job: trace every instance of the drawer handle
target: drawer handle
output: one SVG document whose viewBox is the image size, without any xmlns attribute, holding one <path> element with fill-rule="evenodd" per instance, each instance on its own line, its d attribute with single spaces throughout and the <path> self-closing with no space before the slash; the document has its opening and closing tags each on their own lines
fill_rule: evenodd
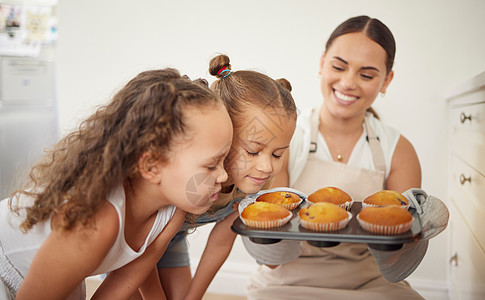
<svg viewBox="0 0 485 300">
<path fill-rule="evenodd" d="M 459 178 L 461 185 L 463 185 L 467 182 L 471 183 L 471 177 L 465 177 L 464 173 L 463 175 L 462 173 L 460 176 L 460 180 Z"/>
<path fill-rule="evenodd" d="M 460 115 L 460 120 L 462 124 L 467 120 L 469 120 L 471 123 L 472 117 L 471 115 L 466 115 L 466 114 L 462 112 Z"/>
<path fill-rule="evenodd" d="M 458 266 L 458 255 L 456 252 L 450 259 L 449 261 L 450 265 L 455 267 Z"/>
</svg>

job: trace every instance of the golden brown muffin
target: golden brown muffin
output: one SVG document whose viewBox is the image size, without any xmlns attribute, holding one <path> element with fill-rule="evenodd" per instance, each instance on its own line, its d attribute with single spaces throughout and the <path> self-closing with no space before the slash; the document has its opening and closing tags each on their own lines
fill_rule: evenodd
<svg viewBox="0 0 485 300">
<path fill-rule="evenodd" d="M 304 228 L 317 231 L 333 231 L 341 229 L 345 227 L 350 220 L 352 215 L 342 208 L 334 204 L 326 202 L 320 202 L 300 209 L 299 214 L 300 219 L 300 223 Z"/>
<path fill-rule="evenodd" d="M 353 202 L 352 198 L 345 192 L 339 188 L 335 187 L 325 187 L 316 191 L 309 195 L 307 199 L 311 204 L 321 202 L 327 202 L 332 203 L 348 210 L 349 210 Z"/>
<path fill-rule="evenodd" d="M 256 202 L 247 206 L 242 212 L 240 216 L 244 224 L 251 227 L 262 228 L 270 228 L 277 227 L 281 226 L 285 224 L 290 220 L 292 215 L 289 210 L 277 204 L 270 203 L 264 202 Z"/>
<path fill-rule="evenodd" d="M 368 231 L 381 234 L 397 234 L 405 232 L 409 230 L 413 221 L 413 217 L 409 211 L 398 206 L 390 205 L 391 206 L 371 207 L 366 207 L 361 210 L 357 217 L 358 222 L 362 228 Z"/>
<path fill-rule="evenodd" d="M 409 208 L 409 203 L 407 199 L 403 195 L 398 192 L 390 190 L 382 190 L 371 195 L 366 198 L 363 202 L 363 207 L 372 206 L 381 206 L 394 205 L 399 206 L 405 208 Z"/>
<path fill-rule="evenodd" d="M 258 202 L 264 202 L 277 204 L 282 206 L 290 210 L 296 208 L 301 202 L 302 201 L 300 197 L 296 194 L 289 192 L 283 191 L 280 191 L 276 192 L 272 192 L 260 195 L 256 200 Z"/>
</svg>

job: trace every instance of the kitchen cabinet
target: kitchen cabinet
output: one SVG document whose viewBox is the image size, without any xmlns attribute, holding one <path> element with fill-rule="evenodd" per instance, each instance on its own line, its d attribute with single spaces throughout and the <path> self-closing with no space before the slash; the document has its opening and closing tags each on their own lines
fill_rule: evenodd
<svg viewBox="0 0 485 300">
<path fill-rule="evenodd" d="M 449 257 L 448 274 L 450 299 L 485 299 L 485 71 L 457 87 L 447 94 L 449 113 L 449 184 L 448 188 L 450 215 L 449 229 L 450 239 L 448 253 Z"/>
</svg>

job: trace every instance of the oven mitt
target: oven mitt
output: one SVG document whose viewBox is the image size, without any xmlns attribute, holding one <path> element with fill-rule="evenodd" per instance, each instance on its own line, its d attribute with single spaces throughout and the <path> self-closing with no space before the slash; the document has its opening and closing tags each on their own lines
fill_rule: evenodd
<svg viewBox="0 0 485 300">
<path fill-rule="evenodd" d="M 414 188 L 406 191 L 402 194 L 408 199 L 411 207 L 415 208 L 420 217 L 422 226 L 422 234 L 416 242 L 408 243 L 404 244 L 403 248 L 395 251 L 385 251 L 369 248 L 369 250 L 374 257 L 383 276 L 390 282 L 397 282 L 405 279 L 417 268 L 424 257 L 428 244 L 428 240 L 441 232 L 446 228 L 449 218 L 449 214 L 448 210 L 443 202 L 437 198 L 429 195 L 423 190 Z"/>
<path fill-rule="evenodd" d="M 404 244 L 401 249 L 393 251 L 378 250 L 371 248 L 369 248 L 370 253 L 372 254 L 376 261 L 380 271 L 384 278 L 391 282 L 398 282 L 405 279 L 414 272 L 421 262 L 427 250 L 428 244 L 428 240 L 420 240 L 418 241 Z"/>
<path fill-rule="evenodd" d="M 403 196 L 407 198 L 411 207 L 415 208 L 421 220 L 422 229 L 420 239 L 427 240 L 437 235 L 447 227 L 449 216 L 448 210 L 445 204 L 439 199 L 433 196 L 429 195 L 421 189 L 414 188 L 408 190 L 403 193 Z"/>
<path fill-rule="evenodd" d="M 296 240 L 282 240 L 273 244 L 261 244 L 253 242 L 248 238 L 250 237 L 241 236 L 244 245 L 249 254 L 260 264 L 277 265 L 287 263 L 299 257 L 301 252 L 300 246 L 301 242 Z M 240 215 L 246 206 L 256 201 L 256 198 L 263 194 L 272 192 L 281 191 L 291 192 L 299 195 L 301 199 L 306 199 L 307 196 L 303 193 L 297 190 L 289 188 L 279 187 L 271 189 L 259 191 L 258 193 L 247 195 L 240 203 L 238 209 Z"/>
<path fill-rule="evenodd" d="M 280 265 L 291 261 L 299 257 L 301 252 L 301 247 L 300 249 L 301 242 L 296 240 L 282 240 L 276 243 L 272 244 L 262 244 L 256 243 L 250 240 L 249 237 L 241 236 L 244 245 L 249 254 L 260 264 L 273 265 Z"/>
</svg>

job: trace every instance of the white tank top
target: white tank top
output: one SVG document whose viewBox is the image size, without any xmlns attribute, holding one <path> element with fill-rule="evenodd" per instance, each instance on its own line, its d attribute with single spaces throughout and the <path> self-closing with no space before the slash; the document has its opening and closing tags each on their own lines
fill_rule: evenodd
<svg viewBox="0 0 485 300">
<path fill-rule="evenodd" d="M 123 187 L 121 185 L 108 196 L 108 200 L 115 208 L 118 214 L 120 223 L 118 235 L 116 240 L 101 264 L 92 275 L 102 274 L 119 268 L 134 260 L 143 254 L 147 248 L 162 231 L 163 229 L 172 217 L 175 211 L 175 206 L 170 205 L 158 211 L 155 221 L 142 247 L 138 251 L 134 251 L 126 242 L 124 235 L 125 215 L 125 193 Z"/>
<path fill-rule="evenodd" d="M 32 261 L 39 248 L 51 232 L 50 223 L 50 218 L 44 222 L 37 224 L 25 234 L 20 231 L 19 226 L 24 219 L 24 215 L 17 216 L 10 211 L 8 207 L 8 200 L 5 199 L 0 202 L 0 240 L 5 254 L 14 267 L 18 270 L 22 277 L 25 277 Z M 125 213 L 125 194 L 122 184 L 109 194 L 108 200 L 115 208 L 119 218 L 119 230 L 116 240 L 100 265 L 92 275 L 106 273 L 119 268 L 134 260 L 143 254 L 146 249 L 161 232 L 162 230 L 172 217 L 175 211 L 175 206 L 168 206 L 158 211 L 155 221 L 141 248 L 137 251 L 132 250 L 125 240 L 124 235 Z M 31 202 L 32 200 L 22 195 L 21 203 Z"/>
</svg>

